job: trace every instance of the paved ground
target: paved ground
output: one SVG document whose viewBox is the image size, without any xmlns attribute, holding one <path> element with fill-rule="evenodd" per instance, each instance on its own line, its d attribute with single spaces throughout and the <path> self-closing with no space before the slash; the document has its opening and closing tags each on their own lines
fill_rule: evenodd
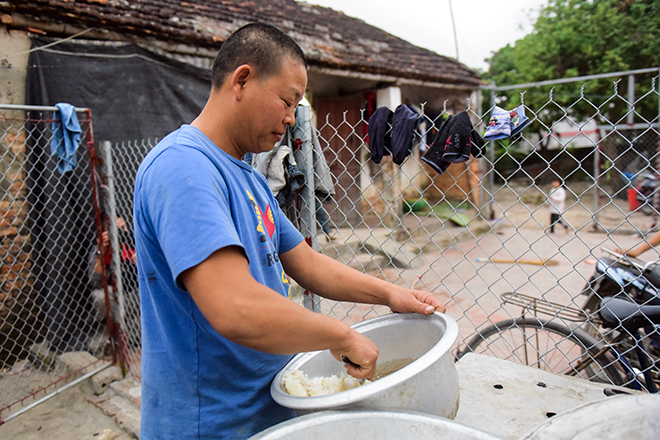
<svg viewBox="0 0 660 440">
<path fill-rule="evenodd" d="M 571 185 L 566 204 L 568 209 L 563 218 L 572 226 L 568 234 L 559 226 L 553 235 L 547 231 L 550 217 L 543 192 L 550 187 L 507 186 L 497 189 L 493 206 L 497 219 L 489 223 L 475 221 L 466 229 L 426 214 L 405 216 L 403 223 L 410 235 L 409 239 L 399 231 L 341 229 L 333 233 L 334 241 L 318 240 L 323 251 L 342 258 L 352 266 L 401 285 L 410 286 L 420 274 L 422 280 L 415 288 L 433 291 L 448 307 L 448 314 L 458 321 L 461 332 L 460 341 L 473 333 L 476 327 L 520 314 L 520 308 L 501 305 L 500 294 L 513 291 L 567 305 L 581 306 L 585 299 L 580 292 L 594 271 L 597 258 L 607 254 L 601 249 L 629 248 L 641 241 L 641 234 L 649 230 L 653 219 L 640 213 L 630 213 L 626 200 L 608 198 L 601 193 L 596 210 L 593 191 L 588 184 L 579 182 Z M 385 312 L 385 307 L 356 306 L 322 301 L 322 312 L 353 322 Z M 481 259 L 524 260 L 551 260 L 551 265 L 480 262 Z M 658 252 L 650 251 L 643 256 L 648 260 L 658 259 Z M 477 217 L 476 211 L 467 211 L 468 218 Z M 388 264 L 390 260 L 401 260 L 402 264 Z"/>
<path fill-rule="evenodd" d="M 577 184 L 568 200 L 569 209 L 564 218 L 573 226 L 569 235 L 561 230 L 552 235 L 546 232 L 549 215 L 542 203 L 543 195 L 535 188 L 502 187 L 496 194 L 494 207 L 498 220 L 490 224 L 475 224 L 468 228 L 460 228 L 438 220 L 409 217 L 404 221 L 411 239 L 401 234 L 394 236 L 387 232 L 339 230 L 334 232 L 335 240 L 329 243 L 321 239 L 319 243 L 351 263 L 372 272 L 380 264 L 388 266 L 378 275 L 397 283 L 410 286 L 421 273 L 422 279 L 417 287 L 431 290 L 448 305 L 448 314 L 458 321 L 462 336 L 470 335 L 476 326 L 520 313 L 517 307 L 500 305 L 500 294 L 514 290 L 564 304 L 581 304 L 580 290 L 594 271 L 596 258 L 602 254 L 601 248 L 629 247 L 640 241 L 640 233 L 649 230 L 651 218 L 638 213 L 629 214 L 625 201 L 619 199 L 605 205 L 605 199 L 600 201 L 596 229 L 594 219 L 590 212 L 595 206 L 592 192 Z M 122 399 L 130 401 L 131 395 L 110 390 L 111 395 L 96 396 L 88 383 L 63 392 L 0 427 L 0 438 L 20 440 L 44 439 L 55 440 L 83 439 L 100 440 L 134 438 L 136 415 L 120 408 Z M 477 258 L 528 259 L 551 259 L 556 265 L 540 266 L 529 264 L 478 262 Z M 348 314 L 356 320 L 386 312 L 380 309 L 354 308 Z M 348 306 L 324 303 L 324 313 L 344 315 Z M 659 256 L 652 251 L 645 256 L 648 261 Z M 394 242 L 394 250 L 388 250 L 389 240 Z M 393 264 L 411 265 L 397 268 Z M 493 232 L 481 235 L 492 227 Z M 376 253 L 379 264 L 374 263 Z"/>
</svg>

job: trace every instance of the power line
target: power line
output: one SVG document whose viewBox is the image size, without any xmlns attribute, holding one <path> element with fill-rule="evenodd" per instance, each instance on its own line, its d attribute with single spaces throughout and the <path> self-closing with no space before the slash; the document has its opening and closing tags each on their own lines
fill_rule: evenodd
<svg viewBox="0 0 660 440">
<path fill-rule="evenodd" d="M 17 53 L 10 54 L 0 59 L 0 61 L 4 61 L 12 57 L 27 54 L 60 44 L 61 43 L 72 40 L 95 29 L 96 28 L 89 28 L 85 30 L 78 33 L 57 41 L 50 43 L 46 45 L 31 49 L 30 50 Z"/>
<path fill-rule="evenodd" d="M 456 55 L 456 60 L 459 61 L 459 54 L 458 43 L 456 26 L 454 16 L 452 4 L 452 0 L 447 0 L 449 1 L 449 5 L 451 17 L 455 43 Z"/>
</svg>

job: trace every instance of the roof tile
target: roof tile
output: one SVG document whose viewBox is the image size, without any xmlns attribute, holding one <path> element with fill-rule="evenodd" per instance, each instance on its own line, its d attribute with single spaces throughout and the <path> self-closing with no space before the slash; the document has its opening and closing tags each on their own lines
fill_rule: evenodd
<svg viewBox="0 0 660 440">
<path fill-rule="evenodd" d="M 428 81 L 476 86 L 482 82 L 478 73 L 455 60 L 413 45 L 363 21 L 332 9 L 293 0 L 210 0 L 183 1 L 171 0 L 11 0 L 0 4 L 0 12 L 15 12 L 47 21 L 68 23 L 80 26 L 95 27 L 140 37 L 157 38 L 164 41 L 214 48 L 237 28 L 249 22 L 262 21 L 279 26 L 297 40 L 309 58 L 310 65 L 342 69 Z"/>
</svg>

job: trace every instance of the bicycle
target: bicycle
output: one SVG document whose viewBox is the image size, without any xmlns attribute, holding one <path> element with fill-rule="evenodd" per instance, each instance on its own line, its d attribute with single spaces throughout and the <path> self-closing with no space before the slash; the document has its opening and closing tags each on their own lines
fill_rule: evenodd
<svg viewBox="0 0 660 440">
<path fill-rule="evenodd" d="M 589 316 L 579 309 L 518 293 L 506 293 L 501 296 L 504 303 L 522 306 L 522 316 L 493 324 L 479 331 L 457 355 L 458 359 L 469 352 L 487 354 L 555 373 L 578 377 L 591 381 L 629 387 L 640 390 L 645 389 L 650 392 L 657 392 L 656 382 L 659 377 L 655 362 L 648 363 L 648 351 L 639 332 L 640 328 L 660 324 L 660 306 L 642 306 L 617 298 L 606 298 L 602 302 L 597 320 L 595 315 Z M 562 322 L 539 319 L 538 313 L 546 314 L 582 325 L 587 324 L 602 327 L 616 333 L 610 340 L 605 336 L 601 341 L 579 326 L 572 328 Z M 624 356 L 632 350 L 635 355 L 637 368 Z M 534 316 L 527 316 L 531 311 Z"/>
<path fill-rule="evenodd" d="M 458 359 L 468 353 L 486 354 L 555 373 L 577 376 L 587 380 L 610 383 L 621 386 L 625 381 L 615 366 L 616 359 L 608 352 L 601 353 L 598 340 L 583 329 L 570 327 L 560 322 L 544 320 L 538 317 L 539 313 L 559 317 L 566 321 L 584 323 L 588 317 L 579 309 L 518 293 L 510 292 L 501 295 L 502 303 L 522 306 L 521 316 L 501 321 L 480 330 L 476 334 L 457 355 Z M 594 363 L 580 367 L 575 361 L 584 358 L 585 354 L 594 358 Z"/>
</svg>

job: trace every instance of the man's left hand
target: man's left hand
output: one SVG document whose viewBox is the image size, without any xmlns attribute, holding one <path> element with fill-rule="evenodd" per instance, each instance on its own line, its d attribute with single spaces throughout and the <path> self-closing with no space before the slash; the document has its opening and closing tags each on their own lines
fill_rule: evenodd
<svg viewBox="0 0 660 440">
<path fill-rule="evenodd" d="M 441 312 L 445 312 L 446 308 L 434 295 L 429 292 L 404 288 L 392 285 L 389 297 L 388 305 L 394 313 L 418 313 L 428 315 L 436 311 Z"/>
</svg>

